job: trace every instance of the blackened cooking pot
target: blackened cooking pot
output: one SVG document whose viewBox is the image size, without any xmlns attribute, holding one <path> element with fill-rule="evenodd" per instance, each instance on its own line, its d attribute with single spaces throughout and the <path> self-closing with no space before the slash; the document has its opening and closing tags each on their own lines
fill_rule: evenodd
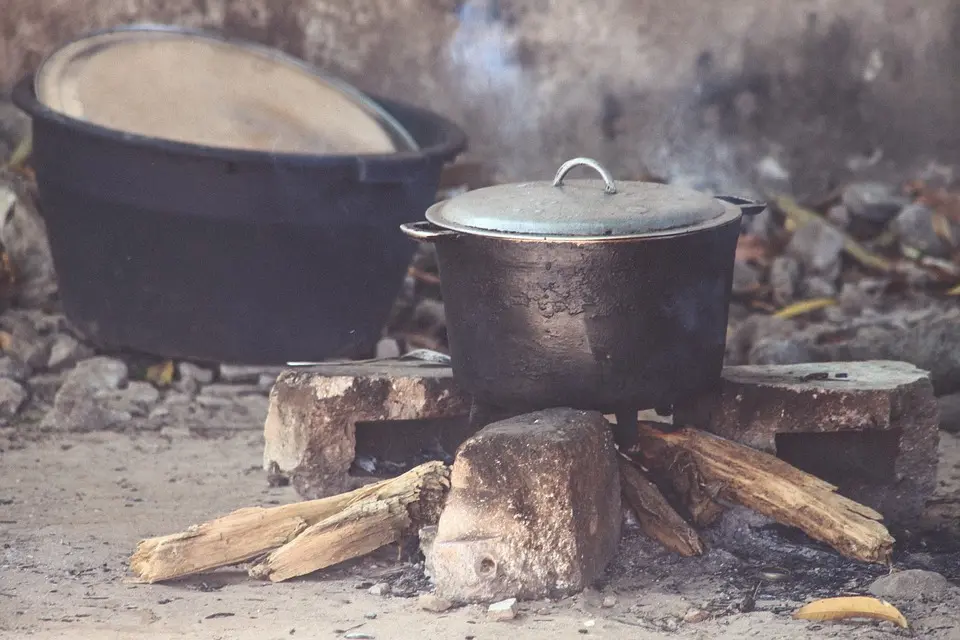
<svg viewBox="0 0 960 640">
<path fill-rule="evenodd" d="M 460 383 L 480 402 L 500 407 L 529 408 L 560 406 L 616 412 L 670 406 L 679 398 L 707 390 L 719 382 L 723 358 L 735 251 L 742 214 L 762 211 L 764 206 L 735 198 L 712 198 L 697 192 L 665 185 L 633 182 L 615 184 L 607 172 L 594 161 L 580 157 L 561 166 L 554 181 L 500 186 L 473 191 L 433 206 L 427 212 L 427 222 L 401 225 L 409 236 L 436 244 L 454 373 Z M 600 171 L 604 181 L 563 181 L 570 168 L 583 164 Z"/>
</svg>

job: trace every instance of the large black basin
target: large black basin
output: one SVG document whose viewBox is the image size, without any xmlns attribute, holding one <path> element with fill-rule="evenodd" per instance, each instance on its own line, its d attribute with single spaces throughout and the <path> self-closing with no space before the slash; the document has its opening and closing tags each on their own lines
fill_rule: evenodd
<svg viewBox="0 0 960 640">
<path fill-rule="evenodd" d="M 47 225 L 65 313 L 75 325 L 102 346 L 137 349 L 166 356 L 255 364 L 354 356 L 370 350 L 380 334 L 416 245 L 399 231 L 400 223 L 419 218 L 434 200 L 442 166 L 467 146 L 462 129 L 436 114 L 393 101 L 378 100 L 417 139 L 420 151 L 374 156 L 316 156 L 219 149 L 125 134 L 61 115 L 38 103 L 30 76 L 15 87 L 13 101 L 33 118 L 34 159 L 41 209 Z"/>
</svg>

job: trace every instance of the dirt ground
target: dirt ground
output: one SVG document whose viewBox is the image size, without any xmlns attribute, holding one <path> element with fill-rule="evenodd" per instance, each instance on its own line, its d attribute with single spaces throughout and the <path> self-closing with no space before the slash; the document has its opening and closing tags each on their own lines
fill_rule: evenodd
<svg viewBox="0 0 960 640">
<path fill-rule="evenodd" d="M 675 560 L 635 537 L 626 541 L 610 577 L 594 591 L 557 602 L 522 603 L 517 620 L 493 622 L 481 606 L 464 607 L 439 614 L 419 610 L 416 597 L 372 596 L 368 587 L 405 571 L 392 552 L 309 578 L 276 585 L 255 581 L 239 570 L 223 571 L 169 585 L 140 585 L 129 582 L 126 561 L 139 538 L 166 533 L 245 505 L 282 503 L 297 499 L 291 488 L 270 488 L 261 467 L 262 435 L 253 430 L 215 438 L 172 432 L 132 434 L 101 432 L 0 443 L 0 638 L 192 639 L 373 638 L 384 640 L 415 637 L 478 640 L 587 638 L 782 639 L 907 637 L 907 632 L 878 624 L 817 624 L 791 620 L 789 612 L 810 595 L 791 594 L 790 586 L 773 595 L 760 594 L 754 612 L 718 611 L 718 604 L 735 600 L 751 585 L 735 555 L 715 548 L 703 560 Z M 957 591 L 943 602 L 896 602 L 915 628 L 915 637 L 960 639 Z M 939 503 L 948 504 L 960 497 L 960 437 L 942 434 Z M 838 584 L 859 593 L 884 569 L 856 567 Z M 801 552 L 794 555 L 795 567 L 816 574 L 827 556 Z M 705 622 L 688 621 L 692 611 L 713 611 Z"/>
</svg>

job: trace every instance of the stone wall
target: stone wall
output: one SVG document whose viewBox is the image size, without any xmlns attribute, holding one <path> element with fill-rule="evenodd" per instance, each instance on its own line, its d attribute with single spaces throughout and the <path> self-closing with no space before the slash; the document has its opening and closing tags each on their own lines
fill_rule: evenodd
<svg viewBox="0 0 960 640">
<path fill-rule="evenodd" d="M 820 194 L 853 175 L 904 175 L 940 169 L 960 160 L 960 85 L 955 76 L 960 60 L 960 4 L 946 0 L 910 3 L 899 0 L 624 0 L 323 0 L 4 0 L 0 20 L 0 87 L 8 87 L 59 43 L 86 30 L 135 21 L 155 21 L 219 29 L 278 47 L 340 74 L 366 90 L 428 106 L 459 121 L 470 134 L 472 156 L 491 165 L 502 179 L 547 178 L 561 161 L 578 154 L 598 157 L 624 178 L 651 172 L 694 185 L 739 190 L 763 180 L 803 194 Z"/>
</svg>

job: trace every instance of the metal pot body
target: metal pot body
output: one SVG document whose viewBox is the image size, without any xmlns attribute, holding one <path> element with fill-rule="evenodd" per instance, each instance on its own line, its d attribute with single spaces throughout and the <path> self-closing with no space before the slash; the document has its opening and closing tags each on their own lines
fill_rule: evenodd
<svg viewBox="0 0 960 640">
<path fill-rule="evenodd" d="M 740 227 L 740 217 L 727 224 L 686 234 L 601 241 L 552 241 L 501 238 L 449 232 L 435 234 L 454 374 L 460 384 L 482 402 L 503 407 L 534 408 L 561 406 L 610 412 L 670 406 L 679 398 L 708 390 L 719 383 L 724 352 L 735 249 Z"/>
</svg>

